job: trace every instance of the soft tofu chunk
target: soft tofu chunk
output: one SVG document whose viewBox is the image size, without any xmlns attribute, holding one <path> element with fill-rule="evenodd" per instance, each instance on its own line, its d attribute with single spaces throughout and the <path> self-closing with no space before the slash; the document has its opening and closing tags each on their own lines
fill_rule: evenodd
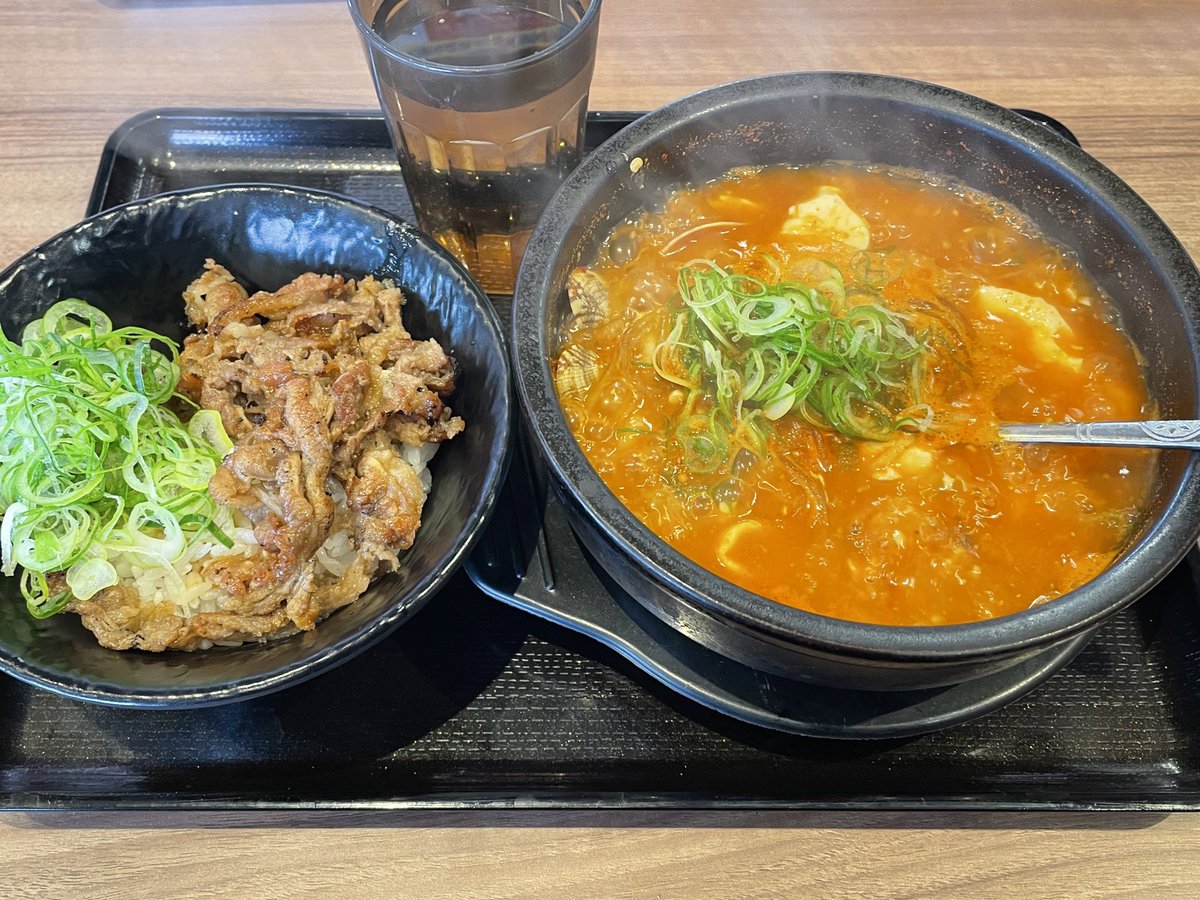
<svg viewBox="0 0 1200 900">
<path fill-rule="evenodd" d="M 734 572 L 747 573 L 753 564 L 758 559 L 757 544 L 753 542 L 753 537 L 765 527 L 762 522 L 750 519 L 740 521 L 730 526 L 718 536 L 717 557 L 720 562 Z M 750 546 L 745 546 L 748 540 Z"/>
<path fill-rule="evenodd" d="M 862 463 L 875 481 L 895 481 L 901 479 L 923 479 L 928 481 L 937 473 L 935 467 L 937 459 L 934 451 L 918 442 L 915 436 L 907 434 L 897 434 L 887 441 L 875 442 L 859 442 L 858 449 Z"/>
<path fill-rule="evenodd" d="M 924 447 L 912 445 L 897 454 L 894 450 L 881 455 L 880 463 L 872 470 L 872 479 L 879 481 L 892 481 L 902 478 L 910 478 L 922 476 L 932 468 L 934 461 L 934 454 Z"/>
<path fill-rule="evenodd" d="M 915 475 L 923 473 L 931 469 L 934 461 L 934 455 L 928 449 L 918 446 L 913 446 L 903 453 L 897 463 L 902 472 L 909 475 Z"/>
<path fill-rule="evenodd" d="M 1041 298 L 1009 289 L 986 285 L 978 288 L 976 297 L 986 311 L 1002 318 L 1021 320 L 1031 330 L 1031 346 L 1038 358 L 1048 363 L 1061 365 L 1078 373 L 1082 367 L 1082 359 L 1071 355 L 1062 349 L 1058 341 L 1073 334 L 1072 330 L 1057 309 Z"/>
<path fill-rule="evenodd" d="M 866 221 L 847 205 L 836 188 L 824 185 L 812 199 L 796 204 L 789 208 L 788 217 L 782 228 L 784 234 L 838 241 L 858 250 L 866 250 L 870 242 L 870 231 Z"/>
</svg>

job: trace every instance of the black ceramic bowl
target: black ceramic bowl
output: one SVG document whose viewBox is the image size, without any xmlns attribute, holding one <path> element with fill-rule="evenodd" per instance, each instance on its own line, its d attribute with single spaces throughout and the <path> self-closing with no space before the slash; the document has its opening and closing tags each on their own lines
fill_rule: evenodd
<svg viewBox="0 0 1200 900">
<path fill-rule="evenodd" d="M 563 284 L 572 267 L 591 260 L 601 240 L 625 217 L 656 205 L 685 183 L 710 180 L 739 165 L 802 164 L 833 160 L 861 161 L 915 168 L 944 175 L 1008 202 L 1029 215 L 1052 239 L 1077 251 L 1084 266 L 1123 310 L 1125 324 L 1142 353 L 1163 417 L 1197 418 L 1200 274 L 1168 228 L 1125 183 L 1073 144 L 1007 109 L 937 86 L 880 76 L 837 73 L 777 75 L 723 86 L 673 102 L 630 125 L 585 160 L 552 200 L 527 247 L 516 290 L 513 316 L 514 370 L 520 403 L 559 496 L 585 546 L 622 587 L 668 624 L 708 647 L 756 668 L 814 682 L 862 689 L 909 689 L 963 682 L 1045 653 L 1093 630 L 1108 617 L 1143 594 L 1180 561 L 1200 533 L 1200 480 L 1194 455 L 1178 451 L 1163 454 L 1145 527 L 1120 559 L 1100 577 L 1053 603 L 992 621 L 944 627 L 878 627 L 819 616 L 772 602 L 724 581 L 686 559 L 657 538 L 618 502 L 586 461 L 566 425 L 552 383 L 548 360 L 557 349 L 567 306 Z"/>
<path fill-rule="evenodd" d="M 293 684 L 342 663 L 389 633 L 426 603 L 465 558 L 489 519 L 507 465 L 510 424 L 509 367 L 498 317 L 487 297 L 447 253 L 412 226 L 374 208 L 331 194 L 277 186 L 235 185 L 162 194 L 101 213 L 43 243 L 0 274 L 0 325 L 11 338 L 59 298 L 80 297 L 106 310 L 117 325 L 140 324 L 181 340 L 185 332 L 181 292 L 201 271 L 206 256 L 222 262 L 248 289 L 274 289 L 307 271 L 390 277 L 406 291 L 405 325 L 416 338 L 436 338 L 455 358 L 460 376 L 450 405 L 467 421 L 467 430 L 441 448 L 431 464 L 433 485 L 414 546 L 401 557 L 402 569 L 375 582 L 360 600 L 334 613 L 314 630 L 264 644 L 186 653 L 120 652 L 101 648 L 72 613 L 38 621 L 29 616 L 14 577 L 0 584 L 0 668 L 25 681 L 80 699 L 121 706 L 198 706 L 243 699 Z"/>
</svg>

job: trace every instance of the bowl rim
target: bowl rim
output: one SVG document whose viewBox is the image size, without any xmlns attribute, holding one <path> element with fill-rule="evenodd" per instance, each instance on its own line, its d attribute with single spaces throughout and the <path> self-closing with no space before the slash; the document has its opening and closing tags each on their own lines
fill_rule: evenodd
<svg viewBox="0 0 1200 900">
<path fill-rule="evenodd" d="M 1200 461 L 1193 454 L 1162 512 L 1143 537 L 1097 578 L 1047 604 L 989 620 L 940 626 L 887 626 L 838 619 L 787 606 L 744 589 L 699 566 L 661 540 L 625 508 L 590 466 L 567 426 L 552 385 L 546 333 L 552 264 L 573 221 L 586 211 L 593 185 L 630 173 L 629 162 L 686 123 L 705 115 L 735 111 L 744 100 L 756 104 L 782 103 L 800 94 L 891 102 L 924 109 L 1016 145 L 1100 197 L 1141 246 L 1154 257 L 1182 298 L 1200 298 L 1200 273 L 1183 247 L 1157 213 L 1114 173 L 1070 141 L 1011 110 L 965 92 L 922 81 L 859 72 L 804 72 L 776 74 L 726 83 L 674 100 L 628 125 L 587 157 L 553 196 L 528 243 L 515 290 L 511 324 L 514 374 L 518 399 L 537 444 L 558 485 L 570 491 L 572 503 L 652 581 L 701 611 L 772 642 L 880 661 L 960 662 L 1016 653 L 1075 635 L 1093 626 L 1141 596 L 1179 563 L 1200 535 Z M 1199 312 L 1183 308 L 1194 379 L 1200 371 Z"/>
<path fill-rule="evenodd" d="M 572 24 L 567 33 L 550 45 L 530 55 L 514 61 L 476 65 L 461 65 L 437 62 L 399 50 L 385 39 L 373 28 L 363 12 L 359 0 L 346 0 L 349 12 L 368 52 L 378 53 L 390 59 L 432 74 L 467 79 L 494 76 L 505 76 L 521 72 L 565 51 L 586 36 L 600 14 L 602 0 L 592 0 L 578 21 Z"/>
<path fill-rule="evenodd" d="M 442 556 L 429 571 L 401 594 L 405 602 L 392 602 L 362 627 L 329 645 L 314 650 L 297 663 L 230 680 L 219 687 L 126 689 L 111 685 L 97 686 L 84 678 L 64 677 L 11 653 L 8 648 L 0 645 L 0 670 L 21 681 L 69 698 L 114 707 L 183 709 L 211 706 L 258 697 L 296 685 L 347 661 L 377 643 L 424 606 L 460 567 L 478 542 L 496 507 L 510 461 L 514 412 L 511 388 L 511 365 L 500 317 L 488 296 L 456 258 L 410 222 L 378 206 L 332 191 L 263 182 L 237 182 L 167 191 L 128 201 L 89 216 L 43 241 L 0 270 L 0 297 L 14 276 L 40 254 L 79 233 L 133 214 L 184 201 L 235 194 L 272 196 L 290 195 L 312 203 L 353 210 L 376 220 L 379 229 L 398 234 L 430 253 L 460 281 L 483 325 L 502 371 L 502 383 L 509 387 L 500 399 L 502 408 L 482 490 L 468 512 L 467 521 L 449 553 Z M 179 651 L 167 651 L 153 658 L 177 662 L 191 655 Z M 254 647 L 243 646 L 229 652 L 253 651 Z M 278 639 L 289 640 L 299 637 L 299 633 Z"/>
</svg>

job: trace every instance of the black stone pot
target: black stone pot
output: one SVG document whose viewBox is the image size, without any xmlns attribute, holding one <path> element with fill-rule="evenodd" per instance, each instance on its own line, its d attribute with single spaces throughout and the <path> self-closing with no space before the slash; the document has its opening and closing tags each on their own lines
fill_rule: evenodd
<svg viewBox="0 0 1200 900">
<path fill-rule="evenodd" d="M 1052 239 L 1076 251 L 1084 267 L 1121 307 L 1127 329 L 1145 357 L 1150 382 L 1164 418 L 1197 418 L 1199 357 L 1196 334 L 1200 313 L 1200 274 L 1170 230 L 1126 184 L 1075 145 L 1007 109 L 945 88 L 883 76 L 840 73 L 802 73 L 761 78 L 717 87 L 669 104 L 630 125 L 585 160 L 554 197 L 527 247 L 512 311 L 516 388 L 533 438 L 551 473 L 551 481 L 584 545 L 626 590 L 672 627 L 715 651 L 765 671 L 834 686 L 875 690 L 912 689 L 959 683 L 1014 665 L 1095 630 L 1106 618 L 1141 596 L 1181 560 L 1200 533 L 1200 482 L 1193 453 L 1164 452 L 1144 528 L 1109 571 L 1054 603 L 990 621 L 943 627 L 872 626 L 819 616 L 766 600 L 701 569 L 658 539 L 618 502 L 587 462 L 565 424 L 553 387 L 548 359 L 556 351 L 567 307 L 564 282 L 572 267 L 589 261 L 610 229 L 635 211 L 654 206 L 683 184 L 716 178 L 735 166 L 853 160 L 916 168 L 956 179 L 1022 209 Z"/>
<path fill-rule="evenodd" d="M 118 706 L 177 707 L 212 705 L 260 695 L 301 681 L 341 664 L 388 634 L 428 602 L 467 556 L 484 529 L 497 500 L 509 457 L 511 412 L 509 366 L 500 322 L 489 299 L 451 256 L 423 233 L 385 212 L 342 196 L 282 186 L 232 185 L 160 194 L 103 212 L 44 242 L 0 274 L 0 327 L 16 340 L 23 326 L 59 299 L 78 296 L 107 311 L 116 326 L 142 325 L 179 340 L 185 335 L 182 290 L 201 272 L 206 256 L 224 264 L 249 290 L 274 289 L 307 271 L 389 277 L 406 292 L 405 325 L 416 338 L 436 338 L 456 360 L 458 388 L 450 404 L 467 421 L 467 430 L 441 448 L 430 464 L 433 484 L 413 546 L 401 556 L 401 569 L 374 581 L 360 600 L 331 614 L 314 629 L 267 643 L 184 653 L 119 652 L 102 648 L 72 613 L 40 621 L 29 616 L 15 577 L 0 578 L 0 669 L 32 684 L 75 698 Z"/>
</svg>

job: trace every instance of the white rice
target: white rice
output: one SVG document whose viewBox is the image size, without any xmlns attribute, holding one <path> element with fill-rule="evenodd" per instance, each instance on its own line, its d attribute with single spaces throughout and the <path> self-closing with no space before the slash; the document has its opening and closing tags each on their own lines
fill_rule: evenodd
<svg viewBox="0 0 1200 900">
<path fill-rule="evenodd" d="M 219 611 L 223 606 L 225 594 L 204 578 L 201 571 L 206 561 L 219 557 L 255 557 L 262 551 L 250 523 L 241 513 L 234 513 L 223 527 L 233 542 L 232 547 L 226 547 L 208 534 L 202 535 L 187 548 L 181 558 L 173 564 L 165 564 L 165 560 L 132 550 L 109 557 L 122 583 L 135 589 L 145 604 L 173 603 L 177 615 L 187 618 L 203 612 Z M 356 551 L 350 531 L 339 529 L 331 533 L 315 553 L 316 565 L 334 578 L 340 578 L 354 561 Z M 427 467 L 439 447 L 438 443 L 427 443 L 419 447 L 400 446 L 400 456 L 416 470 L 427 496 L 433 479 Z M 331 478 L 329 482 L 330 495 L 339 513 L 346 510 L 347 497 L 340 483 Z M 348 516 L 335 514 L 335 518 L 346 520 Z"/>
<path fill-rule="evenodd" d="M 432 477 L 427 468 L 429 462 L 437 452 L 441 443 L 428 442 L 416 447 L 400 444 L 400 456 L 413 467 L 417 472 L 426 495 L 428 495 L 432 482 Z"/>
<path fill-rule="evenodd" d="M 233 546 L 228 548 L 206 534 L 194 541 L 174 564 L 168 565 L 159 557 L 151 557 L 133 550 L 109 557 L 122 583 L 135 588 L 145 605 L 170 601 L 178 615 L 186 618 L 198 613 L 220 610 L 224 594 L 202 577 L 200 569 L 205 560 L 220 557 L 257 555 L 261 549 L 250 527 L 234 527 L 226 531 L 233 540 Z"/>
</svg>

